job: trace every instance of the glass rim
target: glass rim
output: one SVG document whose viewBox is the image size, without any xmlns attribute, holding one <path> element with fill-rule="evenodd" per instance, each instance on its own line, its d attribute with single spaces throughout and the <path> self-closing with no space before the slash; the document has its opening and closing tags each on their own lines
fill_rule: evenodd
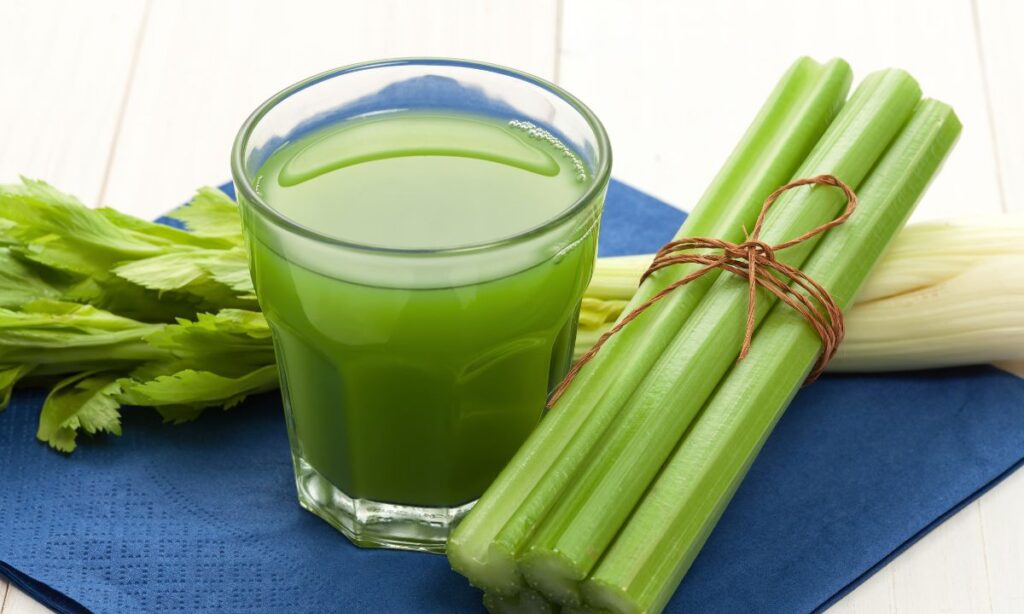
<svg viewBox="0 0 1024 614">
<path fill-rule="evenodd" d="M 237 192 L 261 214 L 266 216 L 274 223 L 296 234 L 315 241 L 355 250 L 397 255 L 462 253 L 506 246 L 528 240 L 576 215 L 595 200 L 610 178 L 611 150 L 609 139 L 603 125 L 594 113 L 576 97 L 555 84 L 526 72 L 491 63 L 444 57 L 407 57 L 367 61 L 333 68 L 302 80 L 279 91 L 263 102 L 249 115 L 240 128 L 233 143 L 231 154 L 231 172 Z M 495 240 L 447 247 L 410 249 L 364 244 L 332 236 L 295 221 L 268 204 L 257 192 L 245 169 L 245 150 L 254 129 L 271 110 L 291 96 L 325 81 L 345 74 L 386 67 L 427 65 L 448 66 L 491 72 L 522 81 L 550 92 L 564 101 L 585 120 L 597 141 L 598 164 L 586 189 L 572 204 L 553 217 L 537 225 Z"/>
</svg>

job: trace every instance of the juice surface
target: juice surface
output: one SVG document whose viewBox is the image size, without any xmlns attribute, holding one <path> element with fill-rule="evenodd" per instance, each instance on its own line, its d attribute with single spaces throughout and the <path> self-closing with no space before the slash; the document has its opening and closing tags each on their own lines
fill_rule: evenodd
<svg viewBox="0 0 1024 614">
<path fill-rule="evenodd" d="M 596 243 L 596 227 L 556 257 L 541 256 L 518 271 L 466 285 L 408 288 L 346 280 L 345 270 L 329 276 L 291 262 L 256 235 L 250 237 L 253 275 L 263 309 L 273 329 L 283 380 L 293 452 L 349 497 L 420 506 L 456 506 L 478 498 L 540 419 L 547 393 L 569 367 L 579 299 L 590 278 Z M 257 188 L 266 202 L 293 221 L 338 239 L 367 246 L 407 249 L 449 248 L 500 240 L 537 227 L 558 216 L 581 197 L 587 185 L 579 159 L 560 144 L 505 121 L 480 116 L 399 112 L 338 123 L 283 145 L 266 160 L 257 177 Z"/>
<path fill-rule="evenodd" d="M 508 122 L 478 116 L 397 112 L 339 123 L 282 147 L 262 165 L 257 189 L 273 207 L 296 222 L 336 238 L 363 245 L 407 249 L 451 248 L 494 241 L 537 227 L 565 210 L 581 196 L 585 187 L 571 157 L 523 129 L 510 126 Z"/>
</svg>

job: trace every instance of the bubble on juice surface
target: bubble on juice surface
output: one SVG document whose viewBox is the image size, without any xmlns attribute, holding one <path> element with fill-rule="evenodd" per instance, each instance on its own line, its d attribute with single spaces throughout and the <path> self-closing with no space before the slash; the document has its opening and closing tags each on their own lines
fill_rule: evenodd
<svg viewBox="0 0 1024 614">
<path fill-rule="evenodd" d="M 587 177 L 586 168 L 578 156 L 559 139 L 548 131 L 528 121 L 520 120 L 510 120 L 507 125 L 511 128 L 525 132 L 528 137 L 535 140 L 541 140 L 545 141 L 552 147 L 561 153 L 562 156 L 570 160 L 573 165 L 575 172 L 577 181 L 581 182 L 585 181 Z"/>
</svg>

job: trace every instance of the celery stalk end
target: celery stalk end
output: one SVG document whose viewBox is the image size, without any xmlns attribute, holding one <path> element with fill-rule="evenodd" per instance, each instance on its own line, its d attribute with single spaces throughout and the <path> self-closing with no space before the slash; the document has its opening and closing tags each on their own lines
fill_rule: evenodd
<svg viewBox="0 0 1024 614">
<path fill-rule="evenodd" d="M 520 559 L 520 568 L 528 584 L 554 602 L 564 605 L 572 605 L 577 606 L 582 604 L 582 597 L 580 591 L 580 583 L 584 578 L 573 572 L 569 560 L 556 552 L 545 550 L 540 551 L 531 551 Z"/>
<path fill-rule="evenodd" d="M 472 585 L 486 592 L 501 596 L 513 596 L 525 587 L 516 565 L 514 554 L 503 549 L 497 544 L 491 544 L 482 557 L 475 557 L 464 548 L 449 547 L 447 554 L 452 569 L 469 579 Z"/>
<path fill-rule="evenodd" d="M 599 611 L 613 612 L 619 614 L 640 614 L 640 610 L 636 606 L 636 602 L 621 588 L 604 581 L 590 579 L 582 586 L 582 594 L 587 604 Z"/>
</svg>

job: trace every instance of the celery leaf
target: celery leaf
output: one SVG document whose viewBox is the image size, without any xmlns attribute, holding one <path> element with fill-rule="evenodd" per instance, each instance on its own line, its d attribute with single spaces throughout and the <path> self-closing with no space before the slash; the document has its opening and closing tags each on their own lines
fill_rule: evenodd
<svg viewBox="0 0 1024 614">
<path fill-rule="evenodd" d="M 221 238 L 229 240 L 238 245 L 242 244 L 242 233 L 240 216 L 237 204 L 221 191 L 211 187 L 204 187 L 199 189 L 196 195 L 189 204 L 178 208 L 171 212 L 167 216 L 184 223 L 191 231 L 200 236 Z"/>
<path fill-rule="evenodd" d="M 275 389 L 279 385 L 276 365 L 271 364 L 254 370 L 239 377 L 226 377 L 211 372 L 188 369 L 169 375 L 163 375 L 148 381 L 139 381 L 133 378 L 125 378 L 119 381 L 123 388 L 120 399 L 123 404 L 175 408 L 174 412 L 181 412 L 184 406 L 196 409 L 218 405 L 228 408 L 237 404 L 248 395 Z"/>
<path fill-rule="evenodd" d="M 70 452 L 75 449 L 77 435 L 80 431 L 90 434 L 105 432 L 120 436 L 121 430 L 118 395 L 122 389 L 117 374 L 85 372 L 64 379 L 53 388 L 45 401 L 40 416 L 37 438 L 48 443 L 52 447 L 63 452 Z"/>
</svg>

